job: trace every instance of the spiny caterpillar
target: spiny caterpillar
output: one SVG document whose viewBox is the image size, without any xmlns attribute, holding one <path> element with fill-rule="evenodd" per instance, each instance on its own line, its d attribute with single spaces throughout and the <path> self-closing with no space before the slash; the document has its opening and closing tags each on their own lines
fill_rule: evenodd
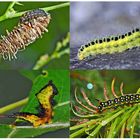
<svg viewBox="0 0 140 140">
<path fill-rule="evenodd" d="M 36 96 L 40 105 L 39 112 L 38 114 L 35 114 L 27 112 L 19 112 L 15 113 L 12 115 L 6 115 L 8 116 L 3 115 L 2 117 L 10 117 L 8 118 L 14 117 L 25 120 L 33 124 L 34 127 L 38 127 L 39 126 L 47 123 L 51 123 L 51 121 L 53 114 L 52 103 L 53 105 L 53 97 L 58 94 L 58 91 L 56 87 L 52 82 L 53 81 L 49 81 L 47 85 L 40 90 L 39 93 L 36 94 Z"/>
<path fill-rule="evenodd" d="M 104 83 L 104 96 L 106 100 L 107 101 L 101 102 L 101 101 L 97 99 L 95 100 L 98 100 L 99 104 L 100 105 L 96 106 L 90 102 L 90 101 L 87 96 L 85 92 L 81 89 L 81 92 L 85 100 L 90 107 L 93 107 L 91 108 L 90 108 L 82 103 L 78 98 L 76 94 L 77 90 L 76 88 L 75 93 L 75 98 L 78 103 L 83 107 L 89 111 L 96 114 L 96 113 L 100 113 L 106 110 L 106 109 L 115 108 L 116 108 L 120 106 L 130 105 L 138 103 L 140 103 L 140 93 L 132 94 L 128 94 L 124 95 L 123 90 L 123 82 L 120 87 L 121 96 L 119 98 L 116 94 L 114 88 L 115 79 L 113 79 L 112 82 L 111 86 L 112 94 L 115 98 L 113 99 L 109 99 L 109 97 L 107 95 L 106 83 Z"/>
<path fill-rule="evenodd" d="M 86 44 L 81 46 L 79 50 L 78 49 L 78 53 L 77 55 L 79 60 L 82 60 L 92 56 L 94 57 L 99 54 L 107 54 L 120 53 L 127 50 L 128 49 L 130 49 L 134 47 L 138 47 L 140 44 L 139 45 L 140 39 L 140 29 L 137 28 L 135 29 L 130 32 L 126 33 L 122 35 L 109 37 L 104 38 L 100 39 L 97 39 Z"/>
<path fill-rule="evenodd" d="M 44 31 L 48 32 L 47 28 L 51 18 L 50 14 L 46 12 L 45 11 L 40 9 L 36 9 L 36 10 L 29 11 L 22 15 L 18 24 L 16 27 L 14 27 L 13 31 L 9 32 L 7 30 L 7 36 L 2 36 L 1 35 L 2 39 L 0 39 L 0 53 L 5 61 L 6 59 L 10 60 L 15 58 L 17 58 L 16 55 L 18 51 L 26 49 L 25 48 L 25 47 L 32 43 L 37 39 L 40 37 L 42 37 L 42 35 L 44 32 Z"/>
</svg>

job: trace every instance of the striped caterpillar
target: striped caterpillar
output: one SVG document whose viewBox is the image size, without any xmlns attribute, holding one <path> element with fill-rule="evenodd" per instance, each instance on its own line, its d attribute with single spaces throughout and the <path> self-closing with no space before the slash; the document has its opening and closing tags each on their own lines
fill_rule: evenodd
<svg viewBox="0 0 140 140">
<path fill-rule="evenodd" d="M 86 44 L 85 45 L 81 45 L 80 49 L 78 51 L 78 55 L 77 53 L 78 60 L 83 60 L 87 58 L 92 56 L 94 57 L 99 54 L 107 54 L 120 53 L 127 50 L 128 49 L 130 49 L 134 47 L 139 46 L 140 36 L 140 29 L 137 28 L 135 29 L 130 32 L 126 33 L 122 35 L 109 37 L 104 38 L 100 39 L 97 39 Z"/>
<path fill-rule="evenodd" d="M 15 113 L 12 115 L 6 115 L 0 116 L 1 117 L 16 118 L 25 120 L 33 124 L 34 127 L 38 127 L 39 126 L 47 123 L 51 123 L 51 120 L 54 113 L 53 112 L 52 106 L 54 101 L 53 98 L 54 96 L 58 94 L 58 91 L 56 87 L 52 82 L 53 81 L 49 81 L 47 85 L 40 90 L 39 93 L 36 94 L 36 96 L 40 105 L 39 108 L 39 113 L 37 114 L 35 114 L 27 112 L 19 112 Z"/>
<path fill-rule="evenodd" d="M 7 30 L 7 36 L 1 36 L 2 39 L 0 39 L 0 53 L 5 61 L 6 59 L 10 60 L 15 58 L 17 58 L 16 55 L 18 51 L 26 49 L 25 48 L 25 47 L 32 43 L 37 39 L 43 35 L 44 31 L 48 32 L 47 28 L 51 18 L 50 14 L 46 12 L 45 11 L 40 9 L 36 9 L 36 10 L 29 11 L 22 15 L 17 26 L 15 27 L 14 27 L 13 31 L 9 32 Z"/>
<path fill-rule="evenodd" d="M 107 95 L 106 83 L 104 83 L 104 96 L 106 101 L 103 101 L 103 102 L 97 99 L 95 100 L 98 100 L 99 104 L 100 105 L 96 106 L 93 104 L 91 102 L 88 98 L 85 92 L 81 89 L 81 92 L 84 98 L 87 103 L 91 108 L 90 108 L 82 103 L 78 98 L 77 95 L 77 89 L 75 89 L 75 98 L 78 103 L 83 107 L 89 111 L 95 114 L 100 113 L 101 113 L 106 110 L 111 108 L 115 108 L 115 109 L 120 106 L 121 108 L 121 106 L 130 105 L 138 103 L 140 103 L 140 93 L 132 94 L 126 94 L 126 96 L 123 92 L 123 83 L 121 83 L 120 89 L 121 95 L 120 97 L 116 95 L 116 93 L 114 89 L 115 79 L 113 79 L 112 82 L 111 86 L 112 94 L 115 98 L 113 99 L 109 99 L 109 97 Z"/>
</svg>

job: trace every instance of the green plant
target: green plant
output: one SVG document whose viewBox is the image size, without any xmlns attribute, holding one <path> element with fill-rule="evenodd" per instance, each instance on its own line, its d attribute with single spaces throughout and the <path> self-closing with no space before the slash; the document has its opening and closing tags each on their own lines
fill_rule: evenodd
<svg viewBox="0 0 140 140">
<path fill-rule="evenodd" d="M 57 71 L 53 70 L 49 70 L 47 71 L 43 71 L 43 74 L 40 74 L 36 76 L 32 79 L 33 85 L 28 98 L 22 100 L 6 106 L 2 108 L 0 108 L 0 114 L 2 115 L 7 114 L 8 111 L 12 111 L 13 109 L 18 107 L 20 106 L 22 107 L 20 111 L 22 112 L 26 112 L 37 113 L 38 111 L 37 106 L 38 108 L 39 104 L 35 94 L 39 92 L 42 87 L 44 87 L 49 80 L 52 80 L 55 85 L 58 89 L 58 95 L 55 96 L 54 99 L 56 103 L 56 104 L 53 108 L 54 112 L 54 116 L 52 119 L 52 123 L 48 124 L 46 124 L 43 126 L 38 127 L 34 128 L 33 126 L 29 126 L 28 124 L 25 125 L 21 124 L 18 126 L 14 126 L 16 127 L 11 126 L 12 122 L 9 124 L 0 124 L 0 135 L 1 139 L 3 137 L 36 137 L 47 132 L 54 131 L 60 129 L 69 127 L 69 80 L 69 76 L 68 78 L 69 72 L 66 70 L 59 70 Z M 33 74 L 33 71 L 21 71 L 20 73 L 24 74 L 25 75 L 31 80 L 30 75 Z M 19 120 L 18 123 L 20 123 Z M 63 76 L 63 80 L 62 78 Z"/>
<path fill-rule="evenodd" d="M 127 137 L 132 138 L 136 138 L 140 137 L 139 132 L 140 109 L 140 105 L 139 103 L 123 105 L 123 107 L 120 107 L 120 106 L 115 109 L 111 108 L 112 109 L 107 109 L 103 112 L 99 112 L 94 108 L 99 106 L 99 103 L 95 100 L 97 99 L 101 100 L 99 101 L 101 102 L 106 100 L 102 98 L 105 97 L 102 90 L 101 90 L 103 83 L 104 79 L 106 79 L 108 89 L 107 92 L 110 100 L 114 97 L 110 97 L 112 93 L 109 89 L 110 80 L 112 76 L 117 76 L 118 80 L 125 72 L 125 77 L 127 77 L 127 84 L 131 81 L 128 80 L 129 70 L 128 72 L 124 71 L 120 71 L 116 72 L 120 75 L 116 75 L 115 71 L 94 71 L 82 72 L 84 71 L 78 72 L 76 70 L 77 74 L 77 75 L 73 72 L 71 75 L 73 80 L 72 81 L 72 89 L 73 93 L 76 92 L 75 95 L 75 99 L 72 95 L 71 116 L 71 125 L 70 130 L 71 134 L 70 137 L 73 138 L 78 137 L 99 138 L 125 138 Z M 94 86 L 94 91 L 91 90 L 89 94 L 89 89 L 86 88 L 86 85 L 90 82 L 92 82 Z M 125 94 L 132 94 L 140 93 L 140 89 L 139 88 L 137 92 L 133 92 L 133 88 L 137 85 L 133 85 L 132 89 L 128 92 L 125 91 Z M 137 81 L 135 77 L 135 75 L 139 76 L 139 73 L 131 72 L 132 79 L 133 78 L 134 78 L 131 82 L 134 81 L 133 80 Z M 87 94 L 85 95 L 79 90 L 76 91 L 75 88 L 76 87 L 79 89 L 84 88 Z M 116 84 L 115 88 L 117 92 L 116 92 L 119 97 L 121 94 L 118 89 L 118 84 Z M 80 81 L 82 77 L 82 82 L 79 81 L 80 78 Z M 95 107 L 92 106 L 95 105 Z"/>
<path fill-rule="evenodd" d="M 2 16 L 0 16 L 1 29 L 3 29 L 4 30 L 3 34 L 5 34 L 5 30 L 8 28 L 12 28 L 9 30 L 12 30 L 13 26 L 16 26 L 14 20 L 18 21 L 18 18 L 28 11 L 26 7 L 30 7 L 29 11 L 30 10 L 39 8 L 44 10 L 45 11 L 50 13 L 52 18 L 51 22 L 49 26 L 49 33 L 43 34 L 43 38 L 39 39 L 28 47 L 26 50 L 21 53 L 20 54 L 20 58 L 16 60 L 16 66 L 14 65 L 14 61 L 13 61 L 6 63 L 1 58 L 1 67 L 4 68 L 4 67 L 9 68 L 22 68 L 22 60 L 24 63 L 24 67 L 29 68 L 35 67 L 34 68 L 34 69 L 38 69 L 43 67 L 47 67 L 60 68 L 58 64 L 58 63 L 61 64 L 62 69 L 63 68 L 68 68 L 69 64 L 68 62 L 67 64 L 69 57 L 69 43 L 70 39 L 69 34 L 69 12 L 68 7 L 70 3 L 69 2 L 61 3 L 55 2 L 57 3 L 45 2 L 40 3 L 34 2 L 27 2 L 29 3 L 24 2 L 18 3 L 20 2 L 13 2 L 9 4 L 9 5 Z M 41 7 L 45 5 L 51 5 L 49 6 L 41 8 Z M 24 10 L 19 12 L 19 7 Z M 64 18 L 66 19 L 62 22 L 60 20 Z M 8 4 L 6 3 L 1 3 L 1 5 Z M 10 20 L 10 24 L 6 21 Z M 64 11 L 64 14 L 59 14 Z M 5 28 L 6 25 L 6 29 Z"/>
</svg>

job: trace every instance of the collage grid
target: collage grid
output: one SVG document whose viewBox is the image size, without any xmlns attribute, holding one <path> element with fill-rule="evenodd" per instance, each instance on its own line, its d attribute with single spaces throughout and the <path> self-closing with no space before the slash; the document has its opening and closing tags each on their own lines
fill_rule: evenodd
<svg viewBox="0 0 140 140">
<path fill-rule="evenodd" d="M 30 1 L 0 1 L 0 64 L 0 138 L 81 138 L 140 138 L 140 55 L 140 22 L 139 18 L 140 14 L 140 2 L 122 1 L 115 2 L 111 1 Z"/>
</svg>

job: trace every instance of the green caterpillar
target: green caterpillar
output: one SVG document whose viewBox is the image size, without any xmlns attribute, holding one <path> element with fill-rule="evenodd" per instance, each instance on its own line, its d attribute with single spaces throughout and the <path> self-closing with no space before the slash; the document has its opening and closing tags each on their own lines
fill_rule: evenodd
<svg viewBox="0 0 140 140">
<path fill-rule="evenodd" d="M 97 40 L 91 41 L 91 42 L 84 45 L 81 45 L 80 49 L 78 51 L 78 55 L 77 53 L 78 59 L 78 60 L 82 60 L 87 58 L 91 56 L 95 56 L 99 54 L 108 54 L 119 53 L 132 48 L 140 45 L 140 29 L 137 28 L 135 29 L 130 32 L 128 32 L 122 35 L 109 37 L 104 38 L 100 39 L 95 39 Z"/>
</svg>

